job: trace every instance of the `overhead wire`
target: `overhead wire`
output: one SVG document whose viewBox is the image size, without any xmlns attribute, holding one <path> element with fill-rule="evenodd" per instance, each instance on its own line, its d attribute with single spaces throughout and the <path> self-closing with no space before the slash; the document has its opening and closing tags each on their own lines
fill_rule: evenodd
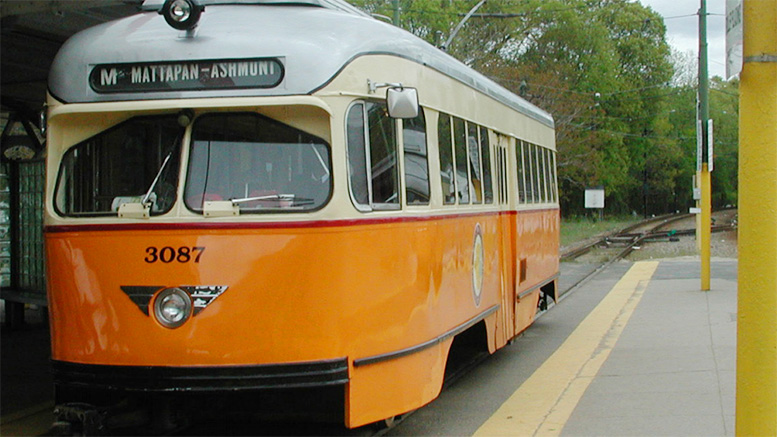
<svg viewBox="0 0 777 437">
<path fill-rule="evenodd" d="M 557 91 L 563 94 L 570 94 L 584 96 L 595 96 L 598 92 L 598 98 L 608 97 L 631 93 L 635 93 L 653 89 L 668 88 L 667 92 L 652 95 L 626 99 L 619 99 L 620 103 L 638 100 L 655 99 L 668 97 L 687 91 L 679 87 L 672 89 L 671 84 L 667 82 L 630 89 L 611 91 L 581 91 L 531 83 L 526 84 L 525 80 L 495 76 L 488 76 L 494 80 L 502 83 L 525 84 L 531 87 Z M 565 12 L 573 10 L 590 8 L 586 3 L 565 8 L 553 9 L 536 8 L 530 11 L 515 13 L 474 13 L 471 18 L 515 18 L 528 16 L 534 14 L 548 14 Z M 648 135 L 596 128 L 596 126 L 587 126 L 583 124 L 571 122 L 567 124 L 574 129 L 581 130 L 595 130 L 599 132 L 626 137 L 643 138 L 685 140 L 692 140 L 696 137 L 672 137 L 661 135 Z M 453 15 L 462 16 L 465 12 L 442 11 L 423 8 L 416 8 L 405 11 L 423 15 Z M 666 17 L 662 17 L 663 20 L 669 20 L 696 17 L 698 13 Z M 619 117 L 602 114 L 603 119 L 622 120 L 634 120 L 634 117 Z M 558 117 L 575 119 L 588 118 L 595 118 L 591 116 L 557 115 Z M 720 90 L 714 90 L 725 94 L 734 95 Z M 638 119 L 650 118 L 652 116 L 638 117 Z M 574 100 L 562 99 L 569 101 Z"/>
</svg>

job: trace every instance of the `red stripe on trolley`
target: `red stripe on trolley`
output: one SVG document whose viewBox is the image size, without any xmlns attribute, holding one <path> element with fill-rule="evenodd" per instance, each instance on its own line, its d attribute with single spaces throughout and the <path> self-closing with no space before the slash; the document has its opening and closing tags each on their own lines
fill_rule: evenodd
<svg viewBox="0 0 777 437">
<path fill-rule="evenodd" d="M 521 211 L 494 211 L 416 216 L 400 216 L 331 220 L 280 221 L 266 222 L 198 222 L 156 223 L 117 223 L 66 225 L 52 225 L 44 227 L 44 233 L 95 232 L 108 231 L 201 230 L 240 230 L 273 229 L 322 228 L 363 226 L 410 223 L 497 216 L 508 216 L 531 212 L 555 211 L 557 208 Z"/>
</svg>

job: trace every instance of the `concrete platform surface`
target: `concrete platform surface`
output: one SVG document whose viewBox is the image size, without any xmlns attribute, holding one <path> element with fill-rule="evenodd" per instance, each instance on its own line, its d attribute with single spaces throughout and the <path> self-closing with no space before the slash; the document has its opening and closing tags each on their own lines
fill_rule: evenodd
<svg viewBox="0 0 777 437">
<path fill-rule="evenodd" d="M 25 318 L 28 322 L 25 326 L 12 330 L 2 327 L 0 333 L 0 436 L 23 435 L 38 435 L 47 432 L 53 420 L 53 378 L 50 371 L 50 342 L 49 327 L 39 315 L 40 310 L 36 308 L 28 308 Z"/>
<path fill-rule="evenodd" d="M 700 267 L 698 258 L 677 258 L 645 263 L 618 262 L 585 281 L 542 317 L 517 340 L 484 361 L 430 404 L 414 413 L 387 435 L 469 435 L 656 436 L 734 436 L 737 281 L 737 261 L 733 259 L 712 259 L 712 290 L 700 292 Z M 647 276 L 627 278 L 638 268 L 650 267 Z M 563 263 L 561 271 L 578 271 L 586 267 Z"/>
<path fill-rule="evenodd" d="M 716 261 L 713 265 L 714 273 L 710 291 L 700 292 L 699 265 L 697 261 L 671 260 L 661 262 L 652 277 L 638 305 L 608 358 L 601 367 L 562 430 L 562 435 L 726 436 L 734 434 L 736 356 L 737 266 L 735 261 Z"/>
</svg>

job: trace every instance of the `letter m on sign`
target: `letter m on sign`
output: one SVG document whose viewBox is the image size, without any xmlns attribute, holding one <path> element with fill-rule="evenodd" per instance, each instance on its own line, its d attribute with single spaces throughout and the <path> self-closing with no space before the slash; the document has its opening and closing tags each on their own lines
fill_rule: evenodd
<svg viewBox="0 0 777 437">
<path fill-rule="evenodd" d="M 100 81 L 101 86 L 109 86 L 117 84 L 117 72 L 115 68 L 101 70 Z"/>
</svg>

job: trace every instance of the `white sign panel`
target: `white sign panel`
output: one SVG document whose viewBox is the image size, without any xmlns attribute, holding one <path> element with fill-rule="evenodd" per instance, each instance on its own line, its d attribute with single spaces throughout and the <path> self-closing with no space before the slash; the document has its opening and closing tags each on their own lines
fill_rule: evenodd
<svg viewBox="0 0 777 437">
<path fill-rule="evenodd" d="M 708 124 L 707 131 L 707 151 L 708 171 L 713 171 L 713 166 L 714 138 L 713 134 L 714 132 L 713 119 L 707 120 Z"/>
<path fill-rule="evenodd" d="M 742 6 L 743 0 L 726 0 L 726 75 L 728 80 L 741 72 L 743 63 L 743 19 Z"/>
<path fill-rule="evenodd" d="M 603 188 L 596 188 L 592 189 L 585 189 L 585 208 L 596 208 L 603 209 L 605 201 L 605 193 Z"/>
<path fill-rule="evenodd" d="M 713 135 L 714 129 L 712 118 L 707 121 L 707 155 L 708 171 L 713 171 L 713 166 L 714 139 Z M 704 145 L 703 138 L 702 121 L 697 119 L 697 170 L 698 172 L 702 171 L 703 155 L 703 151 Z"/>
<path fill-rule="evenodd" d="M 697 119 L 697 150 L 696 148 L 697 156 L 697 172 L 702 172 L 703 154 L 703 138 L 702 121 Z"/>
</svg>

